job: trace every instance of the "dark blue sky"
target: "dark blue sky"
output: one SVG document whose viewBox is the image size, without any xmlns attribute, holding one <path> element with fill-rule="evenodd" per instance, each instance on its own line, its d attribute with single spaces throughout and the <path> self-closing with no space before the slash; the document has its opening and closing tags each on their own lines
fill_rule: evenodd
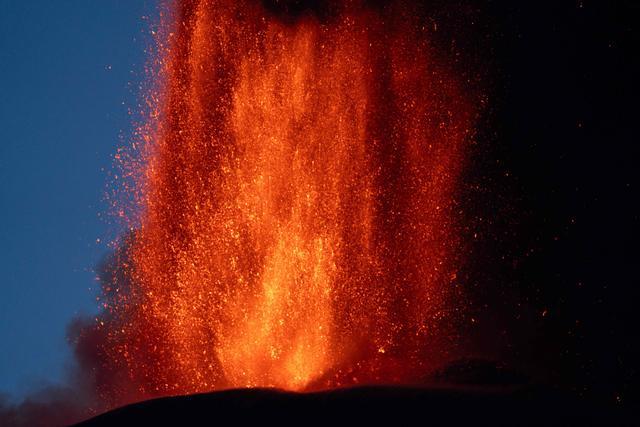
<svg viewBox="0 0 640 427">
<path fill-rule="evenodd" d="M 104 198 L 107 181 L 106 171 L 112 167 L 112 156 L 119 145 L 126 144 L 131 131 L 131 120 L 127 113 L 129 107 L 135 108 L 137 83 L 143 74 L 148 27 L 143 15 L 154 15 L 156 2 L 151 0 L 54 1 L 50 0 L 0 0 L 0 270 L 0 392 L 18 398 L 45 382 L 59 382 L 71 357 L 65 336 L 67 323 L 77 314 L 96 312 L 94 274 L 92 270 L 106 251 L 104 244 L 97 244 L 95 239 L 107 237 L 111 226 L 97 215 L 108 210 Z"/>
</svg>

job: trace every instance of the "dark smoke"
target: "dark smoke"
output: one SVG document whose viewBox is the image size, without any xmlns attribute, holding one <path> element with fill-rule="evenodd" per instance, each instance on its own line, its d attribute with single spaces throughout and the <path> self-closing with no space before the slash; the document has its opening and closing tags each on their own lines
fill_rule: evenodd
<svg viewBox="0 0 640 427">
<path fill-rule="evenodd" d="M 0 398 L 0 425 L 8 427 L 15 426 L 32 426 L 37 427 L 69 425 L 91 415 L 86 408 L 91 404 L 87 401 L 87 396 L 82 389 L 74 386 L 48 386 L 28 397 L 22 402 L 16 405 L 8 403 L 7 398 Z"/>
<path fill-rule="evenodd" d="M 66 373 L 65 385 L 49 385 L 33 392 L 21 402 L 16 404 L 9 401 L 8 397 L 0 394 L 0 427 L 32 427 L 62 426 L 75 423 L 111 409 L 121 402 L 106 402 L 102 399 L 100 391 L 107 387 L 124 389 L 130 387 L 123 373 L 117 371 L 113 364 L 108 364 L 103 346 L 109 331 L 116 326 L 115 321 L 108 311 L 104 309 L 94 317 L 80 316 L 73 319 L 67 327 L 67 339 L 73 350 L 74 364 Z M 129 245 L 125 243 L 103 260 L 96 269 L 101 289 L 100 294 L 101 302 L 124 297 L 129 294 L 131 288 L 125 272 L 127 263 L 125 258 Z"/>
</svg>

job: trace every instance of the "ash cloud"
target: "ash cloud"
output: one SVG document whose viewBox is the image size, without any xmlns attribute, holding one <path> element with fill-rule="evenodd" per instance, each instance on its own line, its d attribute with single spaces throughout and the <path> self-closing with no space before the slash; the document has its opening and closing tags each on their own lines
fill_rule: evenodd
<svg viewBox="0 0 640 427">
<path fill-rule="evenodd" d="M 87 400 L 88 396 L 82 388 L 77 386 L 56 386 L 52 385 L 37 391 L 18 404 L 10 404 L 7 397 L 0 398 L 0 425 L 9 427 L 14 426 L 30 426 L 39 427 L 68 425 L 92 415 L 87 411 L 89 404 Z"/>
<path fill-rule="evenodd" d="M 115 367 L 107 362 L 104 346 L 110 330 L 115 324 L 115 319 L 106 308 L 110 302 L 129 294 L 131 288 L 125 270 L 126 263 L 125 258 L 129 246 L 126 242 L 103 260 L 96 269 L 101 288 L 100 297 L 103 309 L 95 316 L 80 315 L 71 320 L 67 327 L 67 339 L 73 351 L 73 362 L 66 372 L 64 384 L 50 384 L 34 391 L 18 403 L 12 402 L 8 395 L 0 393 L 0 426 L 9 427 L 40 427 L 69 425 L 81 421 L 113 408 L 117 404 L 104 401 L 99 390 L 121 386 L 122 374 L 117 372 Z"/>
</svg>

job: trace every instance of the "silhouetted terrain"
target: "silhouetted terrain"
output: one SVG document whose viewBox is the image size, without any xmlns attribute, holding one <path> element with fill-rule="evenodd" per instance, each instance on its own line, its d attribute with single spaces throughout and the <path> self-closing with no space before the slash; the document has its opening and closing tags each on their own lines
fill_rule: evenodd
<svg viewBox="0 0 640 427">
<path fill-rule="evenodd" d="M 306 394 L 301 394 L 265 389 L 232 390 L 205 394 L 158 399 L 122 407 L 77 425 L 84 427 L 110 426 L 197 425 L 233 425 L 253 423 L 265 425 L 345 425 L 383 424 L 388 425 L 577 425 L 637 425 L 638 419 L 630 410 L 596 405 L 564 393 L 547 389 L 503 387 L 499 388 L 462 387 L 448 388 L 361 387 Z"/>
</svg>

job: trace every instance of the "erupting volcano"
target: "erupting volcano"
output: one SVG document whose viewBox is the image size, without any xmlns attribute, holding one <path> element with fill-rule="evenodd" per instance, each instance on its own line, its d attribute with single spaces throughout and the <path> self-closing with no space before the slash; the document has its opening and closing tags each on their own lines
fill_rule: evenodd
<svg viewBox="0 0 640 427">
<path fill-rule="evenodd" d="M 356 0 L 294 11 L 257 1 L 221 0 L 184 0 L 170 6 L 158 33 L 157 70 L 146 121 L 140 128 L 136 148 L 120 156 L 131 183 L 127 200 L 134 199 L 136 208 L 123 213 L 132 232 L 118 243 L 118 265 L 108 282 L 103 314 L 98 320 L 101 360 L 95 379 L 102 399 L 112 405 L 153 397 L 247 387 L 269 387 L 305 391 L 363 384 L 414 384 L 449 357 L 456 341 L 456 324 L 465 303 L 456 278 L 463 260 L 459 190 L 466 148 L 472 139 L 476 104 L 454 72 L 451 58 L 429 40 L 434 28 L 417 16 L 411 6 L 400 1 L 382 6 Z"/>
</svg>

